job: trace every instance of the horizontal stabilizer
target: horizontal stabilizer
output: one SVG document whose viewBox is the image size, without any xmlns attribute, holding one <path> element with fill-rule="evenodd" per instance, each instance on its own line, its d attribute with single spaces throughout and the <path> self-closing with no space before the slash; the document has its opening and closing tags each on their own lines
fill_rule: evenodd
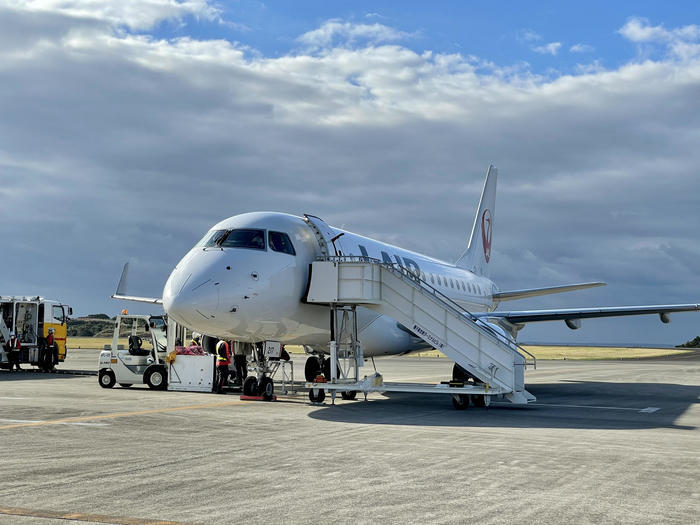
<svg viewBox="0 0 700 525">
<path fill-rule="evenodd" d="M 568 292 L 578 290 L 607 285 L 603 282 L 590 282 L 586 283 L 581 283 L 566 285 L 518 290 L 494 293 L 493 298 L 495 302 L 507 301 L 527 298 L 545 295 Z"/>
</svg>

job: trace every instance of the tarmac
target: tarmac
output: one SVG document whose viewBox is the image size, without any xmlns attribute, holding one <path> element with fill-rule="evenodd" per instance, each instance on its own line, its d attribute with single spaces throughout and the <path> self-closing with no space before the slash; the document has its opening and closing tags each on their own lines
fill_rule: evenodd
<svg viewBox="0 0 700 525">
<path fill-rule="evenodd" d="M 520 409 L 503 403 L 456 412 L 447 395 L 372 394 L 367 401 L 336 401 L 336 405 L 311 406 L 305 393 L 281 397 L 275 402 L 240 401 L 239 396 L 156 391 L 142 387 L 101 389 L 95 376 L 0 371 L 0 523 L 24 524 L 301 523 L 661 523 L 696 523 L 700 514 L 700 357 L 628 361 L 542 361 L 526 372 L 527 388 L 538 401 Z M 437 358 L 387 358 L 375 362 L 387 381 L 436 382 L 450 377 L 451 361 Z M 73 350 L 61 369 L 95 370 L 98 351 Z M 302 376 L 303 360 L 299 359 L 295 370 Z M 374 372 L 370 364 L 362 373 Z"/>
</svg>

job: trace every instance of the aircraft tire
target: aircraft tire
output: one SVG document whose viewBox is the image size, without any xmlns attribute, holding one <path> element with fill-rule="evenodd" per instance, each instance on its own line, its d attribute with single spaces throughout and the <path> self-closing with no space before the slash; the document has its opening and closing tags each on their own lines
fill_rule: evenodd
<svg viewBox="0 0 700 525">
<path fill-rule="evenodd" d="M 317 376 L 322 372 L 321 367 L 320 359 L 316 356 L 313 355 L 308 357 L 305 363 L 305 378 L 307 382 L 314 382 Z"/>
<path fill-rule="evenodd" d="M 162 366 L 152 366 L 147 369 L 144 375 L 144 381 L 151 389 L 158 390 L 164 390 L 167 386 L 167 379 L 165 371 Z"/>
<path fill-rule="evenodd" d="M 309 398 L 312 403 L 321 403 L 324 401 L 325 397 L 325 393 L 324 389 L 314 389 L 313 388 L 309 390 Z M 317 394 L 313 391 L 317 390 Z"/>
<path fill-rule="evenodd" d="M 258 396 L 258 382 L 256 376 L 248 376 L 244 379 L 242 390 L 243 388 L 243 395 L 248 396 Z"/>
<path fill-rule="evenodd" d="M 352 400 L 356 399 L 357 391 L 342 391 L 341 394 L 342 399 L 347 400 Z"/>
<path fill-rule="evenodd" d="M 258 387 L 259 395 L 261 395 L 265 401 L 272 401 L 274 397 L 274 383 L 271 377 L 263 376 L 260 380 Z"/>
<path fill-rule="evenodd" d="M 115 377 L 113 372 L 109 370 L 100 370 L 98 375 L 98 379 L 99 383 L 102 388 L 111 388 L 115 385 L 116 381 Z"/>
<path fill-rule="evenodd" d="M 469 407 L 469 400 L 468 395 L 464 394 L 453 394 L 452 397 L 452 401 L 453 407 L 457 410 L 463 410 Z"/>
<path fill-rule="evenodd" d="M 325 378 L 327 382 L 331 381 L 331 358 L 324 358 L 321 366 Z M 337 364 L 337 372 L 336 377 L 339 378 L 341 377 L 340 368 Z"/>
</svg>

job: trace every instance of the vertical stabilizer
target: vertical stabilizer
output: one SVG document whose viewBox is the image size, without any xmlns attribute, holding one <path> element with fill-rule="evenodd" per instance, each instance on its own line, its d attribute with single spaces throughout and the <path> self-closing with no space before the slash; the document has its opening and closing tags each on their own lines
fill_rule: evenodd
<svg viewBox="0 0 700 525">
<path fill-rule="evenodd" d="M 477 212 L 474 221 L 467 249 L 457 261 L 455 265 L 469 270 L 478 275 L 489 277 L 490 273 L 491 250 L 495 213 L 495 200 L 498 170 L 492 165 L 488 168 Z"/>
</svg>

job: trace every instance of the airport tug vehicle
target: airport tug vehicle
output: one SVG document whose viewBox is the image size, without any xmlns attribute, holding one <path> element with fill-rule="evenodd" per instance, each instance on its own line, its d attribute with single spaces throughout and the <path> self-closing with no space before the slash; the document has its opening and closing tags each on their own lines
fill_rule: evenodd
<svg viewBox="0 0 700 525">
<path fill-rule="evenodd" d="M 0 368 L 10 368 L 9 357 L 4 345 L 14 337 L 20 341 L 19 364 L 30 364 L 46 371 L 54 370 L 56 363 L 65 361 L 67 354 L 66 340 L 67 330 L 67 316 L 72 315 L 72 308 L 66 304 L 53 300 L 49 300 L 39 296 L 0 296 Z"/>
<path fill-rule="evenodd" d="M 167 372 L 166 368 L 167 346 L 167 325 L 164 316 L 139 315 L 120 314 L 116 318 L 113 336 L 111 345 L 106 345 L 104 350 L 100 353 L 98 377 L 99 384 L 104 388 L 111 388 L 117 383 L 124 387 L 129 387 L 135 384 L 147 384 L 151 389 L 162 390 L 167 387 Z"/>
</svg>

